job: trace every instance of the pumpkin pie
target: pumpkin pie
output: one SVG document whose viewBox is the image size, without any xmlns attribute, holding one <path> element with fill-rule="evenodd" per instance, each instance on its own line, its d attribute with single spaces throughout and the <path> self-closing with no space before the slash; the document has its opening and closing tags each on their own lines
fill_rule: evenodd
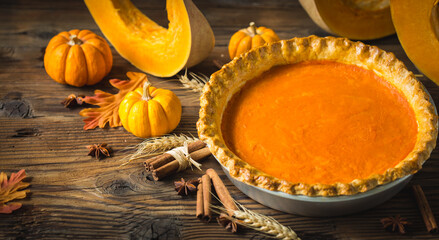
<svg viewBox="0 0 439 240">
<path fill-rule="evenodd" d="M 417 172 L 435 147 L 437 135 L 437 115 L 431 99 L 422 85 L 393 54 L 372 46 L 342 38 L 309 36 L 305 38 L 296 38 L 262 46 L 232 61 L 213 74 L 203 90 L 199 120 L 197 126 L 200 138 L 208 144 L 212 153 L 229 171 L 231 176 L 243 182 L 270 190 L 312 196 L 327 196 L 350 195 L 367 191 L 377 186 Z"/>
</svg>

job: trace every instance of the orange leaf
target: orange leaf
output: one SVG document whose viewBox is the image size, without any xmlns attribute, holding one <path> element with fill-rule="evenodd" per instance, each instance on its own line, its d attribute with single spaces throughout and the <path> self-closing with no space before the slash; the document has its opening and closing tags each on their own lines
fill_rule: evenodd
<svg viewBox="0 0 439 240">
<path fill-rule="evenodd" d="M 25 170 L 23 169 L 16 173 L 12 173 L 8 181 L 8 179 L 6 174 L 2 172 L 0 174 L 0 213 L 10 213 L 15 210 L 21 207 L 21 203 L 12 203 L 6 204 L 6 203 L 15 199 L 22 199 L 26 197 L 26 193 L 30 191 L 26 190 L 18 191 L 25 188 L 29 186 L 29 183 L 21 182 L 26 176 Z"/>
<path fill-rule="evenodd" d="M 87 118 L 83 120 L 85 124 L 83 128 L 85 130 L 93 129 L 97 127 L 104 128 L 108 122 L 110 127 L 117 127 L 122 126 L 119 116 L 118 111 L 120 103 L 128 92 L 132 91 L 139 87 L 143 86 L 144 82 L 148 81 L 146 74 L 135 72 L 128 72 L 127 75 L 130 80 L 124 80 L 114 79 L 110 80 L 110 84 L 115 88 L 119 89 L 119 93 L 115 94 L 115 95 L 101 91 L 102 90 L 95 90 L 95 96 L 87 96 L 82 100 L 86 103 L 99 106 L 99 108 L 89 108 L 81 110 L 79 114 Z"/>
</svg>

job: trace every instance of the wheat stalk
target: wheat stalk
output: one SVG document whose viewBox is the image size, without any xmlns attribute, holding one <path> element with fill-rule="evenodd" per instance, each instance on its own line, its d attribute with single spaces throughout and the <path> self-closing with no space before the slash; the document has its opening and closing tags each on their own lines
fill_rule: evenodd
<svg viewBox="0 0 439 240">
<path fill-rule="evenodd" d="M 296 240 L 301 240 L 297 235 L 292 229 L 281 224 L 276 220 L 274 218 L 257 213 L 252 211 L 248 209 L 241 205 L 239 210 L 234 211 L 234 217 L 243 221 L 238 223 L 245 226 L 274 236 L 275 238 L 287 240 L 287 239 Z"/>
<path fill-rule="evenodd" d="M 188 136 L 184 134 L 177 135 L 176 134 L 160 137 L 150 138 L 134 146 L 126 148 L 129 149 L 137 149 L 134 153 L 127 156 L 122 159 L 126 161 L 122 166 L 127 164 L 134 160 L 151 156 L 160 154 L 173 148 L 183 146 L 185 142 L 190 143 L 200 140 L 197 138 L 192 136 Z"/>
<path fill-rule="evenodd" d="M 234 211 L 232 216 L 225 214 L 224 216 L 230 220 L 235 222 L 246 227 L 256 230 L 269 235 L 274 238 L 286 240 L 300 240 L 296 233 L 290 228 L 283 225 L 273 218 L 265 215 L 254 212 L 246 208 L 242 205 L 235 201 L 235 203 L 239 209 Z M 220 214 L 218 210 L 225 211 L 227 210 L 222 207 L 211 205 L 212 211 Z"/>
<path fill-rule="evenodd" d="M 189 72 L 190 78 L 188 76 L 187 68 L 184 75 L 180 75 L 178 76 L 178 80 L 182 83 L 184 88 L 191 90 L 191 91 L 201 93 L 205 84 L 209 81 L 209 77 L 203 74 L 198 75 L 192 72 Z"/>
</svg>

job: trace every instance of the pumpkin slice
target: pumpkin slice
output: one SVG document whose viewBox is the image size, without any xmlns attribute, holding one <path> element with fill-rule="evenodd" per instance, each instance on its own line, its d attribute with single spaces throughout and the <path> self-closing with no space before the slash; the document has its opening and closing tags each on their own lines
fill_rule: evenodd
<svg viewBox="0 0 439 240">
<path fill-rule="evenodd" d="M 388 0 L 299 0 L 302 6 L 315 23 L 324 30 L 332 34 L 333 34 L 353 39 L 366 40 L 381 38 L 395 33 L 391 18 L 389 2 Z"/>
<path fill-rule="evenodd" d="M 214 46 L 214 36 L 211 27 L 205 18 L 191 0 L 167 0 L 166 6 L 169 20 L 169 27 L 165 28 L 159 25 L 147 17 L 128 0 L 84 0 L 87 6 L 94 19 L 101 30 L 106 37 L 112 44 L 121 56 L 141 70 L 150 74 L 161 77 L 166 77 L 173 76 L 185 67 L 190 67 L 197 64 L 206 58 Z"/>
<path fill-rule="evenodd" d="M 439 84 L 439 68 L 437 65 L 439 61 L 439 13 L 438 0 L 427 0 L 423 1 L 407 0 L 401 1 L 395 0 L 391 0 L 391 13 L 395 28 L 400 42 L 406 53 L 410 59 L 420 71 L 437 84 Z"/>
</svg>

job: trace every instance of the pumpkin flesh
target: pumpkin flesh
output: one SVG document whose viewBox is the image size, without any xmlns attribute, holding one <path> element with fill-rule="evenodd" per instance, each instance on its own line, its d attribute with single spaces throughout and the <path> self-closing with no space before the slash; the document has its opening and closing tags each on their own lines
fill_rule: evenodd
<svg viewBox="0 0 439 240">
<path fill-rule="evenodd" d="M 117 0 L 84 0 L 93 17 L 103 33 L 121 55 L 135 66 L 142 70 L 155 76 L 166 77 L 172 76 L 185 67 L 190 67 L 198 63 L 208 55 L 214 44 L 213 32 L 207 22 L 199 11 L 190 0 L 168 0 L 166 6 L 168 14 L 169 24 L 168 28 L 164 28 L 153 21 L 146 16 L 129 1 Z M 202 40 L 198 35 L 203 33 Z"/>
<path fill-rule="evenodd" d="M 439 62 L 439 26 L 438 1 L 434 0 L 418 1 L 409 0 L 399 1 L 391 0 L 391 9 L 392 17 L 397 33 L 399 40 L 407 55 L 419 70 L 437 84 L 439 84 L 439 67 L 437 66 Z"/>
</svg>

